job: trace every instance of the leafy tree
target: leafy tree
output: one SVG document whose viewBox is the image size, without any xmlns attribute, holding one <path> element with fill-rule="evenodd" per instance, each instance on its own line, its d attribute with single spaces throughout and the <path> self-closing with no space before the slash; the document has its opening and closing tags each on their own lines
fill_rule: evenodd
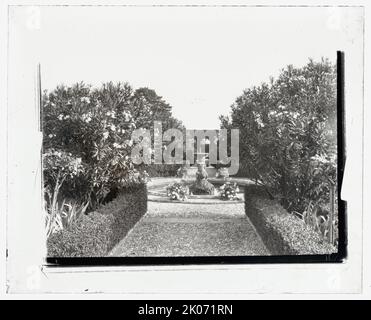
<svg viewBox="0 0 371 320">
<path fill-rule="evenodd" d="M 181 122 L 172 116 L 172 106 L 170 105 L 160 96 L 153 90 L 148 88 L 138 88 L 134 93 L 131 100 L 132 104 L 130 110 L 137 126 L 138 127 L 149 129 L 152 129 L 154 121 L 161 121 L 164 131 L 171 128 L 183 129 L 183 126 Z"/>
<path fill-rule="evenodd" d="M 172 106 L 170 105 L 160 96 L 153 89 L 145 88 L 140 88 L 135 91 L 132 98 L 131 111 L 137 127 L 143 128 L 151 130 L 155 121 L 161 122 L 163 132 L 171 128 L 182 130 L 185 136 L 185 128 L 182 123 L 172 115 Z M 144 164 L 139 167 L 149 172 L 151 176 L 174 176 L 181 165 L 169 164 L 158 164 L 144 165 Z M 170 142 L 163 141 L 163 147 L 165 148 Z M 154 142 L 154 135 L 152 135 L 152 145 Z"/>
<path fill-rule="evenodd" d="M 247 174 L 266 186 L 274 196 L 281 198 L 284 205 L 290 210 L 303 211 L 309 200 L 315 201 L 321 206 L 325 206 L 328 202 L 328 178 L 336 182 L 336 77 L 335 68 L 328 60 L 322 59 L 321 63 L 310 60 L 308 64 L 302 68 L 296 68 L 289 66 L 283 70 L 276 80 L 272 79 L 267 83 L 245 90 L 231 107 L 231 117 L 221 117 L 222 127 L 228 128 L 232 127 L 240 129 L 240 161 L 242 174 Z"/>
<path fill-rule="evenodd" d="M 162 121 L 164 130 L 173 127 L 182 128 L 182 124 L 171 115 L 171 106 L 152 90 L 147 88 L 135 90 L 127 83 L 104 83 L 100 88 L 94 88 L 81 82 L 69 87 L 62 85 L 48 93 L 44 91 L 43 100 L 43 128 L 44 138 L 43 145 L 45 158 L 44 175 L 46 185 L 53 189 L 56 182 L 63 181 L 63 186 L 60 186 L 61 196 L 89 201 L 92 207 L 102 202 L 110 192 L 133 183 L 140 182 L 146 178 L 142 171 L 146 167 L 134 165 L 130 157 L 133 144 L 131 137 L 133 130 L 140 127 L 151 129 L 155 120 Z M 80 167 L 79 174 L 64 176 L 66 159 L 71 163 L 78 161 Z M 63 174 L 64 179 L 58 180 L 52 177 L 59 177 Z"/>
</svg>

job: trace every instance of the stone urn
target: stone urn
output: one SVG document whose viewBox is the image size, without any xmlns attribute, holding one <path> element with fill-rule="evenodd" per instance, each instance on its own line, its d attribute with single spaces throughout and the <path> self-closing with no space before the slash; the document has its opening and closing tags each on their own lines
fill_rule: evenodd
<svg viewBox="0 0 371 320">
<path fill-rule="evenodd" d="M 229 173 L 228 168 L 224 167 L 220 168 L 219 167 L 218 173 L 218 177 L 220 177 L 224 179 L 227 179 L 229 177 Z"/>
</svg>

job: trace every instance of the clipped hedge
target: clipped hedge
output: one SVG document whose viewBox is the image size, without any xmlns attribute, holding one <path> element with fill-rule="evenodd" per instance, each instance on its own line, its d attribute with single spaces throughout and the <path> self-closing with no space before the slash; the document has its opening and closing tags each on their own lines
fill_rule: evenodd
<svg viewBox="0 0 371 320">
<path fill-rule="evenodd" d="M 143 170 L 146 170 L 149 176 L 152 177 L 175 177 L 177 176 L 177 172 L 181 165 L 175 164 L 153 164 L 149 165 L 143 166 Z"/>
<path fill-rule="evenodd" d="M 274 255 L 300 255 L 329 254 L 337 252 L 335 247 L 325 241 L 312 227 L 307 225 L 300 219 L 290 214 L 275 200 L 268 195 L 262 187 L 254 185 L 245 187 L 245 211 L 261 237 L 267 248 Z"/>
<path fill-rule="evenodd" d="M 47 240 L 48 257 L 101 257 L 106 256 L 113 247 L 124 238 L 128 232 L 145 213 L 147 210 L 147 189 L 145 183 L 137 186 L 123 189 L 114 200 L 102 206 L 97 210 L 83 216 L 74 224 L 69 228 L 53 234 Z"/>
</svg>

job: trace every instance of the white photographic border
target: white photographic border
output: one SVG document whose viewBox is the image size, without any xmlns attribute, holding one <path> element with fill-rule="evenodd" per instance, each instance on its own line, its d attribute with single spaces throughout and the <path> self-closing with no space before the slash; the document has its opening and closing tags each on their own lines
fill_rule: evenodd
<svg viewBox="0 0 371 320">
<path fill-rule="evenodd" d="M 336 294 L 361 293 L 363 289 L 363 241 L 362 237 L 363 205 L 363 120 L 364 112 L 363 89 L 364 55 L 363 33 L 354 35 L 347 48 L 338 50 L 345 50 L 345 101 L 346 123 L 346 167 L 343 185 L 342 196 L 348 202 L 347 207 L 348 256 L 344 263 L 324 264 L 274 264 L 179 266 L 77 267 L 45 267 L 43 259 L 45 255 L 43 238 L 37 236 L 43 229 L 41 207 L 41 175 L 40 160 L 41 134 L 38 128 L 38 110 L 35 96 L 36 90 L 36 71 L 37 59 L 29 52 L 19 50 L 18 44 L 8 44 L 8 54 L 6 60 L 1 59 L 1 66 L 7 67 L 6 89 L 0 87 L 5 95 L 7 119 L 1 118 L 1 124 L 6 127 L 5 144 L 8 154 L 3 167 L 6 184 L 4 192 L 6 217 L 7 239 L 2 239 L 8 252 L 6 264 L 6 276 L 7 292 L 32 294 L 43 293 L 101 293 L 122 294 L 152 298 L 160 296 L 171 298 L 180 298 L 190 294 L 200 297 L 215 295 L 238 298 L 250 293 L 257 297 L 261 294 Z M 344 10 L 355 10 L 355 16 L 362 20 L 353 23 L 363 23 L 363 8 L 347 7 Z M 78 4 L 72 1 L 37 1 L 37 5 L 50 4 Z M 36 1 L 12 1 L 11 5 L 31 5 Z M 138 1 L 134 4 L 152 5 L 162 3 L 151 1 Z M 221 1 L 202 1 L 206 5 L 215 5 L 226 4 Z M 79 1 L 79 4 L 102 5 L 97 1 Z M 103 4 L 131 4 L 126 1 L 107 1 Z M 320 5 L 313 0 L 309 5 Z M 7 18 L 8 11 L 0 13 Z M 255 5 L 246 1 L 243 5 Z M 268 6 L 273 3 L 262 2 Z M 177 0 L 178 5 L 185 4 Z M 231 3 L 242 5 L 237 1 Z M 21 61 L 22 69 L 18 69 Z"/>
</svg>

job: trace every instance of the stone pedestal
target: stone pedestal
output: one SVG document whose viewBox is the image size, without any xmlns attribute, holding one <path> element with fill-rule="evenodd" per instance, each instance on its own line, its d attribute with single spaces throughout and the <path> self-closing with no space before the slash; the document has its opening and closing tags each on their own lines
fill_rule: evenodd
<svg viewBox="0 0 371 320">
<path fill-rule="evenodd" d="M 215 167 L 211 166 L 207 167 L 206 168 L 206 172 L 207 170 L 208 176 L 209 178 L 213 178 L 216 177 L 217 169 Z"/>
</svg>

